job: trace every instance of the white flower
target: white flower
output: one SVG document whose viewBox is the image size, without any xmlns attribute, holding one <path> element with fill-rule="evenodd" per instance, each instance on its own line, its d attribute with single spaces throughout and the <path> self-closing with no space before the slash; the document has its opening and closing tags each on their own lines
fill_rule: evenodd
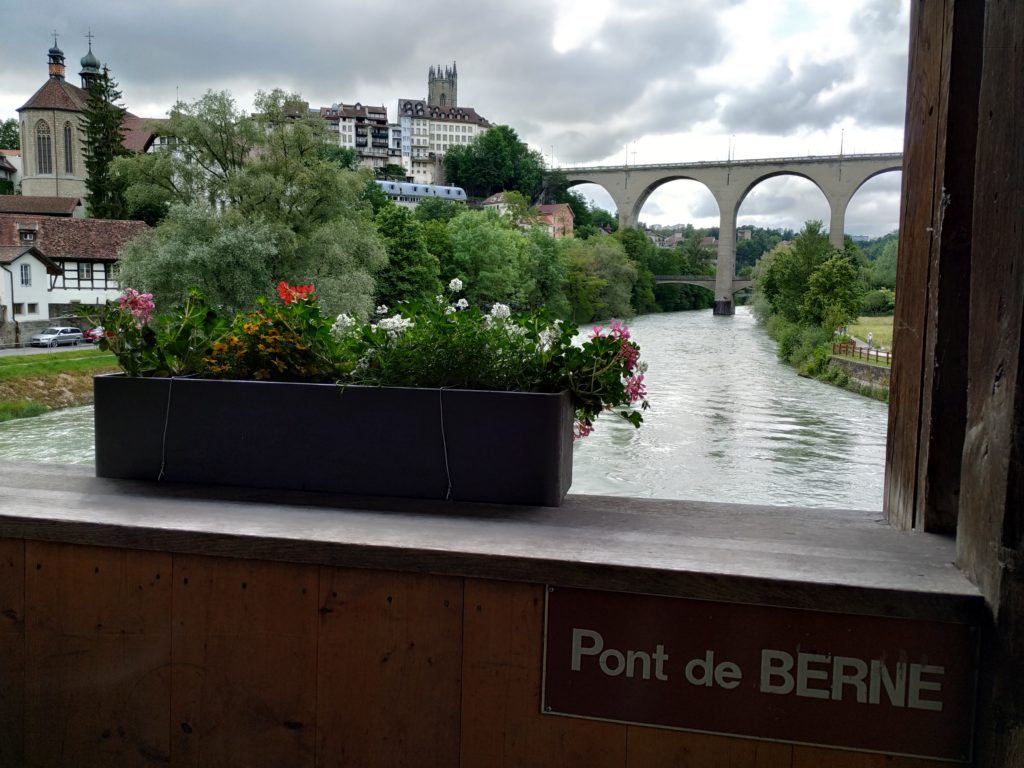
<svg viewBox="0 0 1024 768">
<path fill-rule="evenodd" d="M 391 338 L 395 338 L 406 328 L 413 325 L 413 321 L 407 318 L 403 318 L 400 314 L 396 314 L 391 317 L 382 319 L 377 323 L 377 327 L 386 331 Z"/>
<path fill-rule="evenodd" d="M 376 314 L 382 316 L 386 315 L 390 308 L 383 304 L 376 307 Z"/>
<path fill-rule="evenodd" d="M 445 314 L 447 315 L 452 314 L 456 312 L 456 307 L 450 305 L 445 308 Z"/>
<path fill-rule="evenodd" d="M 527 333 L 527 329 L 521 326 L 510 323 L 505 325 L 506 335 L 511 339 L 525 336 Z"/>
<path fill-rule="evenodd" d="M 436 295 L 435 298 L 436 303 L 441 304 L 445 303 L 445 297 L 441 295 Z"/>
<path fill-rule="evenodd" d="M 462 281 L 458 278 L 453 278 L 448 285 L 448 290 L 452 292 L 458 292 L 462 290 L 464 285 Z"/>
<path fill-rule="evenodd" d="M 356 324 L 356 320 L 352 317 L 344 313 L 338 315 L 332 327 L 332 331 L 337 335 L 343 335 L 353 328 Z"/>
<path fill-rule="evenodd" d="M 469 305 L 468 301 L 464 298 L 460 298 L 455 305 L 456 310 L 463 310 L 468 309 Z"/>
<path fill-rule="evenodd" d="M 501 303 L 495 303 L 491 308 L 490 315 L 497 319 L 504 319 L 509 317 L 511 315 L 509 306 Z"/>
</svg>

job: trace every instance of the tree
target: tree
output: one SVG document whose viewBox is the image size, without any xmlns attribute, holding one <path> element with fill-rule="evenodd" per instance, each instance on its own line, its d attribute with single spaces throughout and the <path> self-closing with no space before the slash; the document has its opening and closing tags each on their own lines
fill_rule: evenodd
<svg viewBox="0 0 1024 768">
<path fill-rule="evenodd" d="M 378 230 L 384 239 L 389 258 L 388 264 L 379 274 L 377 297 L 379 303 L 391 306 L 403 302 L 431 300 L 439 291 L 439 260 L 426 249 L 421 223 L 415 220 L 407 208 L 393 205 L 379 211 L 375 218 Z"/>
<path fill-rule="evenodd" d="M 406 180 L 407 175 L 404 166 L 389 163 L 375 170 L 376 179 L 403 182 Z"/>
<path fill-rule="evenodd" d="M 0 123 L 0 149 L 20 149 L 20 133 L 18 121 L 14 118 L 10 118 Z"/>
<path fill-rule="evenodd" d="M 137 252 L 137 274 L 146 281 L 131 287 L 169 292 L 186 287 L 174 272 L 188 273 L 191 283 L 230 307 L 247 308 L 254 299 L 255 285 L 246 281 L 218 283 L 219 249 L 201 247 L 194 234 L 203 228 L 186 222 L 198 216 L 215 243 L 231 244 L 257 231 L 264 244 L 254 253 L 262 267 L 254 268 L 260 295 L 267 295 L 281 278 L 296 285 L 313 282 L 325 311 L 365 315 L 373 309 L 374 277 L 388 262 L 384 244 L 376 230 L 366 192 L 370 172 L 349 170 L 329 148 L 331 138 L 323 122 L 288 108 L 299 98 L 277 90 L 256 95 L 256 114 L 247 117 L 238 110 L 227 93 L 208 93 L 194 103 L 176 105 L 166 130 L 178 139 L 175 151 L 119 158 L 114 168 L 126 186 L 126 197 L 134 207 L 145 202 L 166 207 L 172 212 L 157 228 L 151 253 Z M 202 269 L 190 269 L 196 261 L 206 262 L 212 276 L 207 280 Z M 166 296 L 174 303 L 184 296 Z M 185 244 L 196 245 L 194 254 Z"/>
<path fill-rule="evenodd" d="M 522 304 L 523 284 L 526 277 L 519 272 L 521 233 L 511 229 L 493 211 L 465 211 L 451 221 L 449 227 L 452 249 L 451 263 L 452 277 L 459 277 L 465 283 L 465 296 L 470 303 L 482 306 L 497 302 L 518 306 Z"/>
<path fill-rule="evenodd" d="M 808 221 L 789 247 L 779 247 L 769 253 L 769 258 L 763 258 L 755 271 L 755 290 L 769 305 L 771 313 L 780 315 L 790 322 L 799 323 L 803 317 L 803 301 L 809 285 L 810 277 L 814 270 L 828 259 L 833 249 L 820 221 Z"/>
<path fill-rule="evenodd" d="M 90 215 L 96 218 L 121 219 L 128 217 L 129 210 L 124 193 L 124 186 L 111 171 L 115 158 L 128 154 L 123 144 L 124 132 L 122 125 L 126 110 L 118 102 L 121 96 L 116 83 L 110 76 L 108 68 L 104 67 L 101 73 L 89 84 L 87 101 L 82 120 L 82 129 L 86 174 L 87 203 Z"/>
<path fill-rule="evenodd" d="M 414 211 L 414 216 L 418 221 L 425 222 L 437 220 L 446 223 L 454 218 L 465 209 L 464 204 L 438 197 L 425 197 L 418 202 Z"/>
<path fill-rule="evenodd" d="M 543 159 L 539 153 L 529 148 L 509 126 L 495 126 L 480 134 L 470 144 L 450 147 L 445 156 L 445 175 L 451 184 L 464 188 L 469 196 L 485 197 L 500 191 L 519 191 L 531 201 L 537 200 L 542 190 L 544 176 Z"/>
<path fill-rule="evenodd" d="M 808 287 L 801 306 L 801 320 L 806 323 L 819 325 L 829 331 L 846 324 L 857 317 L 860 308 L 863 291 L 860 284 L 857 267 L 848 254 L 835 250 L 830 258 L 814 269 L 809 278 Z"/>
</svg>

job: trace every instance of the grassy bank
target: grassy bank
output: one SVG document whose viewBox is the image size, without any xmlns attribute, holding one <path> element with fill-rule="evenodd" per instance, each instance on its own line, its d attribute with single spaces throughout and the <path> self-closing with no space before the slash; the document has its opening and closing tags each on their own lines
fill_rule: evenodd
<svg viewBox="0 0 1024 768">
<path fill-rule="evenodd" d="M 53 352 L 36 355 L 14 355 L 0 358 L 0 421 L 37 415 L 53 409 L 92 403 L 92 378 L 95 374 L 118 370 L 113 354 L 94 349 L 76 349 L 65 352 Z"/>
<path fill-rule="evenodd" d="M 886 316 L 869 316 L 859 317 L 857 321 L 848 326 L 850 334 L 862 340 L 866 340 L 870 331 L 874 347 L 883 347 L 887 350 L 892 350 L 893 326 L 893 315 Z"/>
</svg>

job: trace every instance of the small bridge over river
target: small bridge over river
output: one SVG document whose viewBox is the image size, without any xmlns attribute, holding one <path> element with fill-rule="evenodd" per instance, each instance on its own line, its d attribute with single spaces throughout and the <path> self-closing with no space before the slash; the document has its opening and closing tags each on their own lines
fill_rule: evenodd
<svg viewBox="0 0 1024 768">
<path fill-rule="evenodd" d="M 654 275 L 655 284 L 682 284 L 702 287 L 714 292 L 716 291 L 717 277 L 708 275 Z M 730 295 L 752 288 L 752 280 L 745 278 L 733 278 Z"/>
<path fill-rule="evenodd" d="M 808 179 L 822 191 L 830 208 L 830 241 L 837 247 L 842 247 L 846 209 L 855 192 L 868 180 L 883 173 L 902 170 L 903 158 L 901 153 L 885 154 L 841 155 L 667 164 L 579 167 L 558 169 L 565 175 L 570 185 L 593 183 L 603 187 L 611 196 L 617 207 L 620 226 L 636 226 L 643 204 L 657 188 L 673 180 L 686 179 L 703 183 L 715 198 L 721 214 L 716 276 L 713 287 L 715 294 L 715 314 L 733 314 L 734 308 L 733 295 L 745 281 L 735 280 L 736 228 L 738 209 L 753 187 L 766 179 L 782 175 L 794 175 Z M 699 283 L 681 279 L 686 276 L 664 276 L 676 278 L 675 282 Z M 708 277 L 701 276 L 699 285 Z"/>
</svg>

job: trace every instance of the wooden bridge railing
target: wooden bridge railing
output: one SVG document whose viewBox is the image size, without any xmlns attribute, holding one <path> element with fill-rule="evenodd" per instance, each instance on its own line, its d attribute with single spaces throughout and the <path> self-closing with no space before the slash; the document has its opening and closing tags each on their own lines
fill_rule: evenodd
<svg viewBox="0 0 1024 768">
<path fill-rule="evenodd" d="M 873 361 L 890 365 L 892 364 L 892 353 L 875 348 L 871 348 L 859 346 L 853 341 L 848 342 L 832 343 L 832 354 L 856 357 L 868 361 Z"/>
</svg>

